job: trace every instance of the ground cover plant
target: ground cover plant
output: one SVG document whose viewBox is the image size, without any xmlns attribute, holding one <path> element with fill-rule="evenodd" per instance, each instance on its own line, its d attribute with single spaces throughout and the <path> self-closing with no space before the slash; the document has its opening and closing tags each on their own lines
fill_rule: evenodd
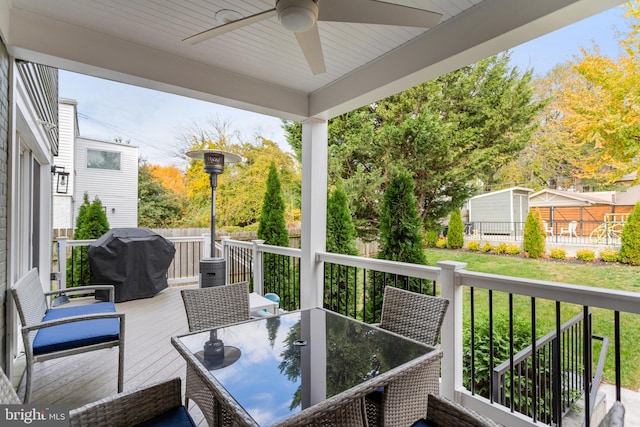
<svg viewBox="0 0 640 427">
<path fill-rule="evenodd" d="M 640 291 L 640 271 L 638 267 L 616 264 L 601 264 L 552 261 L 541 259 L 532 259 L 456 251 L 431 249 L 427 251 L 428 264 L 434 266 L 440 261 L 452 261 L 467 262 L 467 271 L 472 271 L 551 281 L 635 292 Z M 640 316 L 625 313 L 621 313 L 621 354 L 622 366 L 621 379 L 623 387 L 637 390 L 640 386 Z M 610 337 L 611 342 L 606 359 L 604 377 L 606 382 L 615 383 L 613 342 L 614 332 L 613 313 L 607 310 L 593 309 L 593 334 Z M 538 333 L 543 334 L 555 328 L 555 303 L 551 301 L 536 300 L 537 314 L 536 328 Z M 514 311 L 527 314 L 531 308 L 531 298 L 514 295 Z M 561 321 L 565 322 L 580 312 L 582 307 L 562 303 L 562 312 Z M 488 311 L 488 293 L 475 291 L 476 313 L 483 310 Z M 494 311 L 498 308 L 508 310 L 508 294 L 494 292 Z M 465 304 L 468 305 L 468 289 Z"/>
</svg>

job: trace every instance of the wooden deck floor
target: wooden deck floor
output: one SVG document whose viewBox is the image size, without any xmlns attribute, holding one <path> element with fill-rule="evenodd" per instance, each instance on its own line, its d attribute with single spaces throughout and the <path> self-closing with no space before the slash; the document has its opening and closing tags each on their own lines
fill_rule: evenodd
<svg viewBox="0 0 640 427">
<path fill-rule="evenodd" d="M 116 303 L 117 310 L 125 313 L 125 351 L 124 390 L 127 391 L 162 380 L 180 376 L 182 378 L 184 395 L 185 362 L 170 343 L 170 337 L 188 332 L 187 322 L 179 288 L 171 287 L 164 290 L 152 298 Z M 72 409 L 117 393 L 117 367 L 118 349 L 103 350 L 37 363 L 34 371 L 32 403 L 68 405 Z M 190 412 L 199 425 L 207 425 L 195 404 L 190 404 Z M 19 391 L 20 396 L 24 396 L 23 381 Z"/>
</svg>

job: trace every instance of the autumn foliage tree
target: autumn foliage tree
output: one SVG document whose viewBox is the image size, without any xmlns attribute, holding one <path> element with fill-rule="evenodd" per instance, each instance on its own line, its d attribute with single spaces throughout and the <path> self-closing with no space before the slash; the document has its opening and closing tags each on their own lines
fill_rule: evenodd
<svg viewBox="0 0 640 427">
<path fill-rule="evenodd" d="M 620 43 L 624 53 L 615 58 L 602 55 L 596 45 L 591 49 L 582 49 L 580 54 L 570 64 L 573 72 L 570 76 L 563 92 L 559 94 L 559 103 L 565 124 L 571 131 L 569 135 L 572 143 L 582 148 L 583 156 L 579 163 L 580 171 L 583 177 L 596 178 L 606 182 L 613 182 L 625 174 L 638 170 L 638 158 L 640 154 L 640 115 L 638 109 L 640 105 L 640 18 L 640 4 L 636 1 L 628 3 L 627 17 L 632 30 Z"/>
</svg>

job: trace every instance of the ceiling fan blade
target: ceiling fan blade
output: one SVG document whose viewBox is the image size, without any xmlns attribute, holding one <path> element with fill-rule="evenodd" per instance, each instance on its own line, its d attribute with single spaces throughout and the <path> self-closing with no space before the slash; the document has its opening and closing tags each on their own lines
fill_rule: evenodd
<svg viewBox="0 0 640 427">
<path fill-rule="evenodd" d="M 311 70 L 314 75 L 320 74 L 326 72 L 326 70 L 319 33 L 317 24 L 313 24 L 315 25 L 309 30 L 305 32 L 296 32 L 295 35 L 305 57 L 309 65 Z"/>
<path fill-rule="evenodd" d="M 209 29 L 184 39 L 182 41 L 192 44 L 196 44 L 217 36 L 261 21 L 278 15 L 275 8 L 256 14 Z"/>
<path fill-rule="evenodd" d="M 411 7 L 378 1 L 366 0 L 322 0 L 319 4 L 319 10 L 318 21 L 359 23 L 389 25 L 412 27 L 430 28 L 435 26 L 443 16 L 439 13 Z"/>
</svg>

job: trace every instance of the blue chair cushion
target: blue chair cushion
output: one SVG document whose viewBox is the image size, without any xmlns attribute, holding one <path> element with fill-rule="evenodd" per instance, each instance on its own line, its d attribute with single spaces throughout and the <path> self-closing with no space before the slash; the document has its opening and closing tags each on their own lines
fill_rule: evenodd
<svg viewBox="0 0 640 427">
<path fill-rule="evenodd" d="M 436 427 L 435 425 L 424 419 L 421 419 L 416 421 L 409 427 Z"/>
<path fill-rule="evenodd" d="M 37 355 L 66 350 L 117 340 L 119 336 L 119 319 L 97 319 L 76 322 L 45 328 L 38 330 L 33 343 L 33 353 Z M 103 302 L 99 303 L 89 304 L 79 306 L 48 309 L 42 321 L 53 320 L 73 316 L 101 313 L 116 312 L 115 305 L 111 302 Z"/>
<path fill-rule="evenodd" d="M 184 406 L 179 406 L 142 423 L 136 425 L 135 427 L 164 427 L 189 426 L 196 427 L 196 425 L 192 418 Z"/>
</svg>

